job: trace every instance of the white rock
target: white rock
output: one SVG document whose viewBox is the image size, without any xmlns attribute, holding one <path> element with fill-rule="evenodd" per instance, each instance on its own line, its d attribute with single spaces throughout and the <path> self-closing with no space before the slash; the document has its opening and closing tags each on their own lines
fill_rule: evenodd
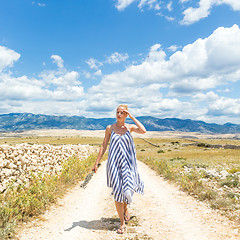
<svg viewBox="0 0 240 240">
<path fill-rule="evenodd" d="M 225 170 L 221 171 L 220 174 L 222 179 L 228 177 L 226 176 L 231 175 Z"/>
</svg>

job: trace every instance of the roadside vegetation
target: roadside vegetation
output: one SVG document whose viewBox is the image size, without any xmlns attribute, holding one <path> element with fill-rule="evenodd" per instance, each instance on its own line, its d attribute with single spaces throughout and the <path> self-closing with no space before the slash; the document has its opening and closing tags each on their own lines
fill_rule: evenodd
<svg viewBox="0 0 240 240">
<path fill-rule="evenodd" d="M 83 160 L 81 160 L 75 156 L 72 157 L 62 162 L 63 169 L 59 175 L 48 175 L 42 176 L 40 172 L 38 175 L 32 174 L 32 178 L 28 184 L 23 184 L 15 188 L 14 184 L 10 184 L 7 190 L 0 194 L 0 240 L 8 239 L 14 236 L 14 233 L 17 226 L 23 222 L 26 222 L 43 213 L 51 204 L 56 203 L 56 200 L 64 195 L 68 189 L 77 184 L 86 177 L 87 174 L 90 173 L 96 159 L 96 153 Z M 26 140 L 29 144 L 34 143 L 39 140 L 38 138 L 24 139 L 18 138 L 20 139 L 8 139 L 12 142 L 9 144 L 15 144 L 20 143 Z M 62 144 L 66 141 L 65 137 L 61 139 L 57 138 L 47 138 L 45 142 L 42 140 L 42 145 L 51 142 L 54 144 Z M 81 139 L 70 141 L 71 139 L 66 140 L 70 144 L 78 144 L 83 140 Z M 7 142 L 6 138 L 3 142 Z"/>
<path fill-rule="evenodd" d="M 240 140 L 199 140 L 200 144 L 193 145 L 189 145 L 197 140 L 185 139 L 160 139 L 154 138 L 145 140 L 140 138 L 134 138 L 137 152 L 137 158 L 148 165 L 164 178 L 176 184 L 184 191 L 194 196 L 199 200 L 207 202 L 212 208 L 217 210 L 240 224 L 240 149 L 209 148 L 208 144 L 231 145 L 240 145 Z M 97 155 L 93 155 L 88 158 L 80 161 L 75 155 L 63 162 L 63 171 L 58 175 L 41 176 L 41 174 L 34 176 L 29 185 L 22 185 L 16 188 L 9 186 L 8 190 L 0 195 L 0 239 L 6 239 L 14 235 L 14 229 L 23 222 L 29 221 L 34 217 L 38 216 L 46 210 L 51 204 L 56 203 L 57 198 L 62 197 L 66 190 L 77 184 L 87 176 L 90 172 Z M 99 147 L 102 143 L 103 138 L 85 137 L 77 137 L 34 137 L 10 138 L 0 139 L 0 144 L 5 144 L 14 145 L 19 143 L 38 144 L 87 144 Z M 106 153 L 103 160 L 107 158 Z"/>
<path fill-rule="evenodd" d="M 240 141 L 234 140 L 199 140 L 200 144 L 190 145 L 193 140 L 181 139 L 148 139 L 153 145 L 141 139 L 137 139 L 136 143 L 137 155 L 138 159 L 148 165 L 166 179 L 178 185 L 180 189 L 194 196 L 199 200 L 207 202 L 211 208 L 218 210 L 220 212 L 236 222 L 240 223 L 240 149 L 208 148 L 209 144 L 228 145 L 240 145 Z"/>
</svg>

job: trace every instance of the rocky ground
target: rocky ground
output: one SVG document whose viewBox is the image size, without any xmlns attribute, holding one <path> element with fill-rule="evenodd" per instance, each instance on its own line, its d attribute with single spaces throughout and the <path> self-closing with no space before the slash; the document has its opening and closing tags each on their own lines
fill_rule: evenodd
<svg viewBox="0 0 240 240">
<path fill-rule="evenodd" d="M 32 176 L 32 174 L 38 175 L 40 172 L 42 175 L 47 174 L 56 174 L 60 173 L 62 169 L 62 165 L 63 161 L 69 159 L 69 157 L 76 156 L 80 159 L 83 159 L 87 157 L 96 150 L 94 147 L 87 145 L 61 145 L 55 146 L 47 144 L 40 145 L 36 144 L 18 144 L 14 146 L 10 146 L 5 144 L 6 145 L 0 145 L 0 193 L 5 191 L 9 184 L 12 183 L 16 186 L 23 184 L 28 184 L 28 183 Z"/>
</svg>

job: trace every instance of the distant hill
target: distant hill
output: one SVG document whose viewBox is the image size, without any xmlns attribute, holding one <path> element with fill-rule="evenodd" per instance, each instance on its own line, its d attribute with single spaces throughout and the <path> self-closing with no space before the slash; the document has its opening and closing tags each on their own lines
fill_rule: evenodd
<svg viewBox="0 0 240 240">
<path fill-rule="evenodd" d="M 107 125 L 113 124 L 117 120 L 114 118 L 102 118 L 98 119 L 92 118 L 87 118 L 80 116 L 60 116 L 48 115 L 25 113 L 12 113 L 0 115 L 0 131 L 19 131 L 37 129 L 65 129 L 88 130 L 101 130 L 105 129 Z M 213 123 L 206 123 L 202 121 L 196 121 L 188 119 L 184 120 L 175 118 L 167 118 L 163 119 L 147 116 L 137 117 L 144 125 L 148 131 L 177 131 L 190 132 L 213 133 L 222 133 L 224 134 L 229 133 L 233 134 L 240 133 L 240 124 L 234 124 L 228 123 L 221 125 Z M 129 118 L 126 122 L 132 122 Z"/>
</svg>

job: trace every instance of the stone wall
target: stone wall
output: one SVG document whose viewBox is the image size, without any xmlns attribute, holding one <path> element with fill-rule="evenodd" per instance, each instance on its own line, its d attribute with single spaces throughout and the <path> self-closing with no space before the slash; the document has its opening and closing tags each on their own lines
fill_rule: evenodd
<svg viewBox="0 0 240 240">
<path fill-rule="evenodd" d="M 42 145 L 32 144 L 18 144 L 14 146 L 4 145 L 0 145 L 0 193 L 5 191 L 10 182 L 13 182 L 16 186 L 23 183 L 28 183 L 30 178 L 32 174 L 36 175 L 41 172 L 43 175 L 48 174 L 57 174 L 61 172 L 62 168 L 62 162 L 70 157 L 74 155 L 81 159 L 87 158 L 91 154 L 96 151 L 95 147 L 87 145 L 61 145 L 55 146 L 46 144 Z"/>
</svg>

